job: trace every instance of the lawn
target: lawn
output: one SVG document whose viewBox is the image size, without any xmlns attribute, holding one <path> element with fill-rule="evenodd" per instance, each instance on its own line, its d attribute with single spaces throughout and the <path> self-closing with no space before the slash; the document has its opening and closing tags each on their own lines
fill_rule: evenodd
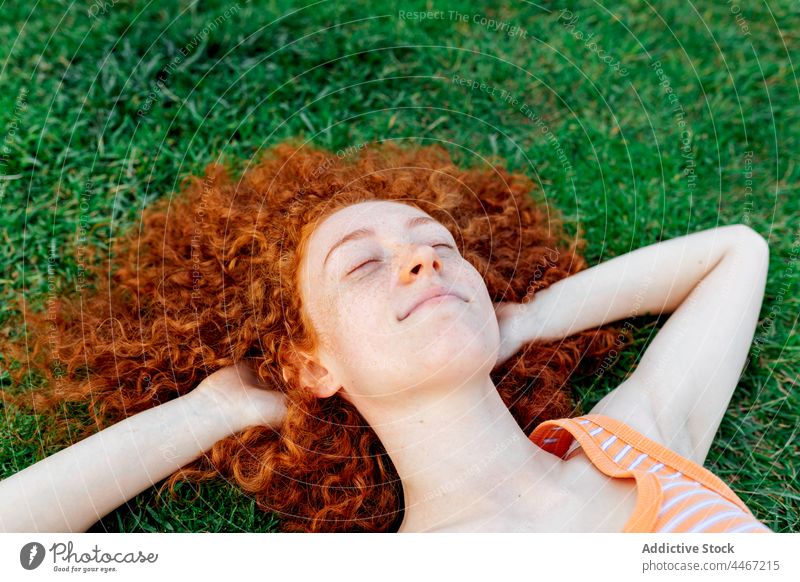
<svg viewBox="0 0 800 582">
<path fill-rule="evenodd" d="M 480 9 L 462 2 L 340 3 L 325 1 L 304 5 L 279 2 L 95 2 L 4 5 L 0 33 L 0 227 L 4 241 L 0 248 L 0 326 L 7 326 L 20 293 L 42 306 L 49 294 L 68 292 L 79 276 L 80 254 L 85 245 L 107 246 L 112 237 L 136 224 L 142 209 L 159 197 L 174 195 L 183 176 L 201 173 L 207 163 L 221 160 L 240 170 L 258 152 L 292 136 L 334 150 L 376 140 L 443 144 L 464 165 L 499 159 L 537 181 L 536 200 L 561 210 L 571 230 L 586 237 L 590 265 L 657 241 L 724 224 L 746 223 L 766 237 L 772 249 L 767 292 L 748 364 L 704 466 L 725 480 L 761 520 L 778 532 L 800 531 L 800 453 L 798 449 L 800 342 L 797 332 L 800 237 L 799 91 L 796 71 L 800 13 L 795 2 L 618 2 L 606 9 L 595 3 L 510 2 L 502 8 L 488 2 Z M 257 510 L 249 499 L 224 482 L 182 489 L 181 500 L 157 502 L 151 488 L 99 521 L 90 531 L 277 531 L 278 519 Z M 59 449 L 47 440 L 46 420 L 4 406 L 0 436 L 0 478 L 5 478 Z M 602 378 L 580 377 L 575 385 L 585 411 L 624 378 L 664 319 L 636 319 L 636 342 Z"/>
</svg>

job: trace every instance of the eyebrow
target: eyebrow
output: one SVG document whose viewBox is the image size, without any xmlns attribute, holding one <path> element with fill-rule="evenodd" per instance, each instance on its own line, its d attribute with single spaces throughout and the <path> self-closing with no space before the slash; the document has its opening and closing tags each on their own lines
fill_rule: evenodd
<svg viewBox="0 0 800 582">
<path fill-rule="evenodd" d="M 360 228 L 351 232 L 343 237 L 330 248 L 323 262 L 323 267 L 324 269 L 329 257 L 334 251 L 345 243 L 375 235 L 374 229 L 368 228 Z M 406 229 L 409 229 L 429 223 L 439 223 L 435 220 L 426 216 L 415 216 L 406 221 Z"/>
</svg>

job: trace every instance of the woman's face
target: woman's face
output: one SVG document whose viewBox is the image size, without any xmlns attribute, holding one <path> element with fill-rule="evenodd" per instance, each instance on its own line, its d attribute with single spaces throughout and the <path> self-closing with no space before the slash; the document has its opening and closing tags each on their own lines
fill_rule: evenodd
<svg viewBox="0 0 800 582">
<path fill-rule="evenodd" d="M 313 324 L 320 343 L 316 359 L 329 374 L 321 381 L 330 388 L 342 386 L 347 399 L 379 398 L 385 401 L 409 396 L 406 391 L 427 388 L 455 389 L 476 373 L 488 375 L 496 362 L 500 338 L 494 309 L 482 276 L 461 255 L 449 230 L 415 206 L 389 201 L 370 201 L 351 205 L 338 210 L 316 225 L 309 239 L 300 269 L 300 289 L 303 308 Z M 419 303 L 437 292 L 447 295 Z"/>
</svg>

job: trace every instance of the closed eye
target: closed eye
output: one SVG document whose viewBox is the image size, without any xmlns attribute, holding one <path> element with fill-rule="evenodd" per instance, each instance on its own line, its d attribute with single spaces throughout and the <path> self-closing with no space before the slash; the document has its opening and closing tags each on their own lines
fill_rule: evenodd
<svg viewBox="0 0 800 582">
<path fill-rule="evenodd" d="M 379 261 L 380 260 L 376 258 L 372 258 L 360 264 L 347 273 L 349 275 L 354 272 L 371 263 Z M 452 245 L 445 243 L 441 243 L 432 245 L 434 248 L 443 246 L 450 249 L 455 249 Z"/>
<path fill-rule="evenodd" d="M 377 259 L 371 259 L 369 260 L 364 262 L 359 265 L 347 273 L 347 275 L 348 275 L 358 270 L 362 267 L 365 266 L 370 263 L 377 261 Z"/>
</svg>

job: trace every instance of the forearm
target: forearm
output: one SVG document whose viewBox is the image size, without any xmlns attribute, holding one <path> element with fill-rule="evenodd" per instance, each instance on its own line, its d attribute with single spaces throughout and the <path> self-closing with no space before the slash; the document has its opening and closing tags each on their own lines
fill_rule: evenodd
<svg viewBox="0 0 800 582">
<path fill-rule="evenodd" d="M 43 460 L 0 482 L 0 531 L 15 532 L 45 532 L 84 531 L 99 519 L 128 500 L 198 457 L 217 441 L 245 427 L 232 426 L 218 410 L 210 409 L 205 399 L 191 393 L 137 414 L 107 428 Z"/>
<path fill-rule="evenodd" d="M 628 317 L 650 314 L 670 313 L 676 309 L 692 290 L 718 263 L 729 249 L 738 244 L 737 239 L 749 241 L 750 237 L 742 237 L 742 225 L 731 225 L 702 231 L 643 247 L 609 260 L 573 275 L 537 292 L 532 301 L 521 306 L 517 333 L 524 334 L 524 342 L 558 339 Z"/>
</svg>

